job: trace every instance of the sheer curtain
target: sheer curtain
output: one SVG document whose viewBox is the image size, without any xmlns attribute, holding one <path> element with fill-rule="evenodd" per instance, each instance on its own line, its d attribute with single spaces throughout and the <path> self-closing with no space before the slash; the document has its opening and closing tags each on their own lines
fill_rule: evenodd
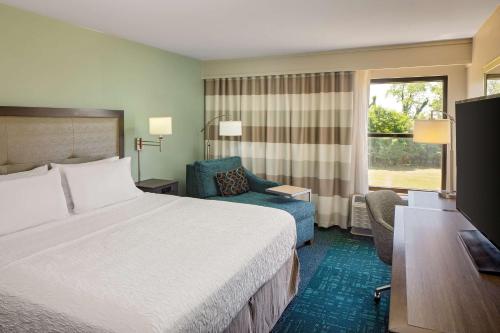
<svg viewBox="0 0 500 333">
<path fill-rule="evenodd" d="M 319 226 L 326 227 L 338 225 L 344 228 L 348 227 L 349 205 L 351 195 L 355 192 L 364 192 L 367 187 L 366 124 L 367 95 L 362 96 L 353 87 L 363 86 L 362 80 L 367 81 L 367 73 L 341 72 L 329 72 L 325 73 L 280 75 L 252 77 L 209 79 L 205 80 L 205 116 L 207 120 L 220 115 L 225 115 L 234 120 L 241 120 L 243 125 L 243 133 L 241 137 L 219 137 L 217 124 L 212 125 L 207 134 L 213 145 L 210 158 L 240 155 L 244 165 L 259 176 L 292 185 L 311 188 L 317 209 L 317 222 Z M 366 98 L 365 109 L 361 107 L 361 101 Z"/>
<path fill-rule="evenodd" d="M 352 135 L 351 176 L 352 182 L 351 193 L 365 194 L 368 193 L 368 139 L 367 135 L 368 129 L 369 82 L 369 78 L 368 71 L 356 71 L 354 75 L 354 98 Z"/>
</svg>

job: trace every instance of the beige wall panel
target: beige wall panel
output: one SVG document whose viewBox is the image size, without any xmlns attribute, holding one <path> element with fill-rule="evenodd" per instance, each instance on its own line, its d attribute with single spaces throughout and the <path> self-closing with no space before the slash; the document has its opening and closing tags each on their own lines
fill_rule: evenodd
<svg viewBox="0 0 500 333">
<path fill-rule="evenodd" d="M 8 117 L 7 122 L 8 148 L 8 163 L 13 164 L 27 163 L 37 161 L 59 160 L 68 158 L 72 156 L 73 148 L 73 131 L 71 119 Z"/>
<path fill-rule="evenodd" d="M 369 69 L 378 69 L 444 65 L 463 64 L 469 64 L 472 59 L 472 42 L 470 38 L 450 41 L 367 48 L 307 54 L 227 60 L 216 60 L 203 62 L 202 74 L 203 78 L 250 76 L 276 74 L 309 73 L 331 71 L 343 71 Z"/>
<path fill-rule="evenodd" d="M 106 157 L 118 155 L 119 147 L 118 119 L 94 119 L 74 118 L 74 157 L 91 156 L 99 156 Z"/>
<path fill-rule="evenodd" d="M 468 70 L 468 98 L 483 96 L 485 93 L 484 85 L 485 73 L 488 70 L 487 65 L 494 61 L 498 57 L 500 57 L 500 6 L 497 6 L 496 10 L 482 26 L 474 37 L 473 42 L 472 63 Z"/>
<path fill-rule="evenodd" d="M 35 167 L 49 162 L 70 163 L 79 163 L 91 161 L 104 157 L 119 155 L 119 121 L 114 118 L 65 118 L 49 117 L 45 118 L 39 117 L 0 117 L 0 174 L 4 174 L 29 170 Z"/>
</svg>

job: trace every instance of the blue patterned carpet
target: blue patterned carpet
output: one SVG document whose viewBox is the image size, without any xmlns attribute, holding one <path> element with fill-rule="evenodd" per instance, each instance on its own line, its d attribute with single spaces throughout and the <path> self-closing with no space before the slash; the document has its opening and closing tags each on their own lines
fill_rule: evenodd
<svg viewBox="0 0 500 333">
<path fill-rule="evenodd" d="M 301 281 L 298 294 L 285 311 L 273 330 L 274 333 L 285 332 L 386 332 L 388 320 L 389 293 L 385 292 L 379 304 L 375 304 L 373 300 L 373 292 L 375 287 L 390 283 L 390 267 L 381 262 L 378 258 L 371 238 L 355 236 L 338 228 L 325 229 L 316 229 L 314 242 L 313 246 L 305 246 L 298 250 L 301 266 Z"/>
</svg>

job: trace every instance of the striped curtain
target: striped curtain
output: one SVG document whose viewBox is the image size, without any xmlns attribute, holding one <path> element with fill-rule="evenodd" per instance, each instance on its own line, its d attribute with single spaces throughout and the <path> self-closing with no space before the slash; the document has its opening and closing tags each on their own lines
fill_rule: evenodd
<svg viewBox="0 0 500 333">
<path fill-rule="evenodd" d="M 319 226 L 326 227 L 338 225 L 344 228 L 348 227 L 349 199 L 353 188 L 351 164 L 351 135 L 353 119 L 353 72 L 348 72 L 282 75 L 254 77 L 210 79 L 205 80 L 205 115 L 206 121 L 218 116 L 225 115 L 227 120 L 242 120 L 243 132 L 241 137 L 219 137 L 217 122 L 210 126 L 206 134 L 212 145 L 210 159 L 235 155 L 241 156 L 244 166 L 264 178 L 295 186 L 311 188 L 317 209 L 317 221 Z"/>
</svg>

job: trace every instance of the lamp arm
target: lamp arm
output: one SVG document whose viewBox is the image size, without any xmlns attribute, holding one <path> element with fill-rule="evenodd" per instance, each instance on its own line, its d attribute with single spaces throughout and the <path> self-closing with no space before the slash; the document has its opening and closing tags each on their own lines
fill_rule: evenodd
<svg viewBox="0 0 500 333">
<path fill-rule="evenodd" d="M 144 146 L 150 146 L 159 147 L 160 153 L 162 150 L 162 144 L 164 140 L 164 136 L 159 136 L 157 141 L 145 140 L 142 139 L 142 137 L 135 138 L 135 146 L 137 153 L 137 157 L 138 169 L 137 167 L 138 175 L 138 183 L 142 182 L 141 181 L 141 156 L 140 154 Z"/>
<path fill-rule="evenodd" d="M 141 151 L 142 150 L 144 146 L 148 146 L 159 147 L 160 153 L 162 150 L 162 145 L 164 140 L 165 140 L 163 136 L 159 136 L 157 140 L 155 141 L 149 140 L 145 140 L 141 138 L 143 137 L 139 137 L 135 139 L 135 148 L 137 151 Z"/>
<path fill-rule="evenodd" d="M 207 127 L 208 126 L 212 123 L 217 119 L 225 117 L 228 117 L 228 115 L 227 115 L 223 114 L 225 115 L 220 115 L 213 118 L 208 121 L 200 131 L 201 132 L 202 132 L 206 131 Z"/>
<path fill-rule="evenodd" d="M 450 170 L 450 192 L 455 192 L 454 183 L 455 178 L 454 177 L 454 168 L 455 158 L 454 143 L 453 141 L 454 137 L 453 126 L 450 126 L 450 152 L 449 156 Z M 451 124 L 456 124 L 456 118 L 447 113 L 446 113 L 442 111 L 431 111 L 431 119 L 433 118 L 433 114 L 434 112 L 442 114 L 448 119 L 450 120 Z"/>
<path fill-rule="evenodd" d="M 162 140 L 155 141 L 147 140 L 142 140 L 143 145 L 148 146 L 156 146 L 160 145 L 160 141 Z"/>
<path fill-rule="evenodd" d="M 450 190 L 451 192 L 455 192 L 455 185 L 454 187 L 455 179 L 455 169 L 454 171 L 455 158 L 454 143 L 453 141 L 454 137 L 453 126 L 450 126 L 450 154 L 449 158 L 450 170 Z M 450 118 L 451 123 L 456 123 L 455 119 Z"/>
</svg>

